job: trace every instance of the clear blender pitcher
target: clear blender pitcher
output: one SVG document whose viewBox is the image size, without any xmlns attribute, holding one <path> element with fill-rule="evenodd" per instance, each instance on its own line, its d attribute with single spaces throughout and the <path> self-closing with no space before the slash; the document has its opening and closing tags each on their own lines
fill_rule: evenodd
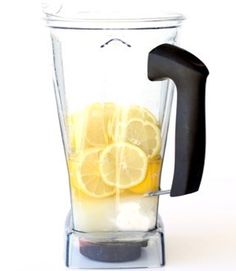
<svg viewBox="0 0 236 271">
<path fill-rule="evenodd" d="M 196 57 L 175 45 L 179 29 L 184 18 L 179 14 L 146 18 L 107 16 L 76 11 L 68 16 L 62 5 L 57 10 L 46 12 L 46 20 L 51 33 L 54 67 L 54 85 L 61 130 L 68 170 L 71 195 L 71 210 L 66 222 L 66 266 L 73 268 L 138 268 L 163 266 L 165 262 L 163 225 L 158 213 L 158 201 L 161 194 L 170 193 L 171 196 L 179 196 L 198 191 L 203 170 L 205 150 L 205 84 L 208 71 L 204 64 Z M 161 174 L 173 94 L 175 85 L 177 90 L 175 166 L 172 188 L 168 191 L 162 191 L 160 187 Z"/>
</svg>

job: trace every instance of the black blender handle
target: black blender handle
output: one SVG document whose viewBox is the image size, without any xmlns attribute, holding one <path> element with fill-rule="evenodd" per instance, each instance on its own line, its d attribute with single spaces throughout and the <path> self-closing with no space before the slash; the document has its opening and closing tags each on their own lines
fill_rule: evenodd
<svg viewBox="0 0 236 271">
<path fill-rule="evenodd" d="M 176 126 L 175 153 L 175 164 L 173 181 L 170 193 L 171 196 L 179 196 L 198 191 L 200 185 L 204 166 L 205 150 L 205 91 L 206 79 L 209 73 L 206 67 L 197 57 L 186 51 L 176 46 L 169 44 L 163 44 L 153 49 L 149 54 L 148 63 L 148 78 L 152 81 L 162 80 L 169 78 L 173 80 L 177 88 L 177 103 Z"/>
</svg>

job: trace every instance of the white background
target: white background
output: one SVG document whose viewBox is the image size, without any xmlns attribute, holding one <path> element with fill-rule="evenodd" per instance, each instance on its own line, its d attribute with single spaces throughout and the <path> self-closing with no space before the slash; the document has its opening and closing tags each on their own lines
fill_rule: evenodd
<svg viewBox="0 0 236 271">
<path fill-rule="evenodd" d="M 7 271 L 50 270 L 54 271 L 65 270 L 63 259 L 63 234 L 64 220 L 69 207 L 69 193 L 67 183 L 67 175 L 63 153 L 51 79 L 51 62 L 49 34 L 42 20 L 40 1 L 25 0 L 17 1 L 8 0 L 1 3 L 0 16 L 0 157 L 1 164 L 0 173 L 0 270 Z M 170 9 L 184 13 L 188 18 L 182 29 L 181 46 L 195 54 L 206 63 L 211 73 L 207 81 L 206 104 L 207 126 L 207 148 L 205 169 L 200 192 L 179 198 L 162 197 L 160 209 L 165 225 L 167 264 L 162 270 L 169 271 L 182 270 L 236 270 L 236 156 L 236 97 L 235 80 L 236 76 L 235 11 L 233 0 L 218 1 L 196 0 L 165 1 Z M 173 165 L 174 111 L 173 111 L 164 173 L 171 182 Z M 145 3 L 158 10 L 161 1 L 146 1 Z M 166 183 L 163 188 L 171 185 Z"/>
</svg>

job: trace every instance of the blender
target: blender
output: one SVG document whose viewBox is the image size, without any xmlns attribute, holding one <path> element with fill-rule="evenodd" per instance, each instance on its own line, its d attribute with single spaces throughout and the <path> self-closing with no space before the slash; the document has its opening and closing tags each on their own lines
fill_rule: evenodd
<svg viewBox="0 0 236 271">
<path fill-rule="evenodd" d="M 67 267 L 84 269 L 143 268 L 159 267 L 165 265 L 164 233 L 162 220 L 158 214 L 159 196 L 168 193 L 171 197 L 180 196 L 199 190 L 204 164 L 205 148 L 205 87 L 208 71 L 205 65 L 194 55 L 176 46 L 178 33 L 184 18 L 181 14 L 166 14 L 140 17 L 124 14 L 84 11 L 78 5 L 67 7 L 66 2 L 53 9 L 44 9 L 52 43 L 53 61 L 53 78 L 57 107 L 69 178 L 71 209 L 66 220 L 65 237 L 65 262 Z M 176 131 L 175 140 L 175 166 L 171 190 L 161 190 L 160 184 L 173 95 L 175 88 L 177 93 Z"/>
</svg>

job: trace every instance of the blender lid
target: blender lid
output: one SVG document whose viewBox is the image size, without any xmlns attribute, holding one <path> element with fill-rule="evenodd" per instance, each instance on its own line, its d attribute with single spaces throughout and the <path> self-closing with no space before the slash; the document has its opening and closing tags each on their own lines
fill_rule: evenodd
<svg viewBox="0 0 236 271">
<path fill-rule="evenodd" d="M 78 0 L 47 0 L 47 2 L 43 3 L 43 8 L 48 26 L 55 27 L 70 27 L 103 29 L 110 28 L 138 28 L 136 29 L 145 28 L 163 28 L 176 27 L 180 26 L 185 17 L 181 14 L 159 9 L 153 9 L 149 2 L 143 3 L 125 0 L 127 1 L 97 0 L 86 0 L 82 1 Z"/>
</svg>

